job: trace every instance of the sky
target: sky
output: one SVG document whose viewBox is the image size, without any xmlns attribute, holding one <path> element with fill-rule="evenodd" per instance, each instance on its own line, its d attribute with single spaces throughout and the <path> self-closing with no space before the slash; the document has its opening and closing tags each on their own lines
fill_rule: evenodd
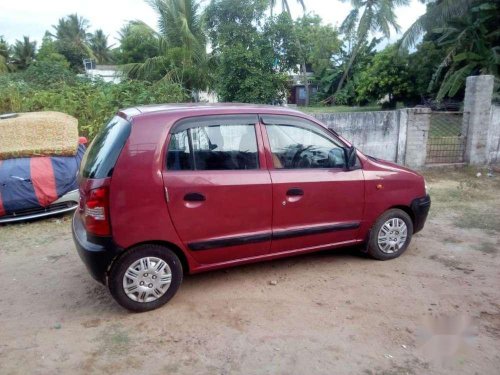
<svg viewBox="0 0 500 375">
<path fill-rule="evenodd" d="M 53 30 L 51 26 L 57 23 L 58 19 L 75 12 L 89 20 L 91 25 L 90 31 L 101 28 L 108 35 L 110 44 L 116 44 L 119 30 L 126 21 L 138 19 L 155 28 L 157 17 L 149 5 L 143 0 L 40 0 L 16 0 L 12 1 L 0 0 L 0 34 L 10 43 L 14 43 L 16 39 L 21 39 L 25 35 L 41 43 L 42 38 L 46 30 Z M 324 22 L 339 26 L 351 8 L 349 2 L 343 2 L 336 0 L 305 0 L 306 6 L 306 11 L 320 15 Z M 396 9 L 398 22 L 404 32 L 417 18 L 425 12 L 425 6 L 417 0 L 412 0 L 409 6 Z M 302 15 L 302 9 L 297 1 L 289 0 L 293 17 Z M 399 36 L 392 32 L 390 42 L 396 41 Z M 202 1 L 206 4 L 208 0 Z"/>
</svg>

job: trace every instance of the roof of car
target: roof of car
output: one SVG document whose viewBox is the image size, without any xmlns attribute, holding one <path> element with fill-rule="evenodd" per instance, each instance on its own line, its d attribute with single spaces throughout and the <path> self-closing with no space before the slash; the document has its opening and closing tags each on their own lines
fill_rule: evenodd
<svg viewBox="0 0 500 375">
<path fill-rule="evenodd" d="M 232 103 L 168 103 L 166 104 L 158 104 L 138 106 L 121 110 L 127 117 L 138 117 L 144 114 L 157 113 L 167 113 L 191 111 L 203 111 L 216 112 L 220 111 L 223 113 L 226 111 L 233 113 L 236 111 L 245 111 L 253 113 L 265 112 L 265 113 L 297 115 L 298 114 L 304 115 L 302 112 L 292 109 L 286 107 L 267 105 Z"/>
</svg>

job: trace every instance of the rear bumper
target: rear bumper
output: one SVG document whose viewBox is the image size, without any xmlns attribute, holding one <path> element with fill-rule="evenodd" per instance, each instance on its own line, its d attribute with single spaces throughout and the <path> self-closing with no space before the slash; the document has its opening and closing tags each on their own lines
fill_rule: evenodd
<svg viewBox="0 0 500 375">
<path fill-rule="evenodd" d="M 39 207 L 16 212 L 0 217 L 0 224 L 13 222 L 30 220 L 64 213 L 72 211 L 77 208 L 79 200 L 79 194 L 78 190 L 73 190 L 64 195 L 47 207 Z"/>
<path fill-rule="evenodd" d="M 112 240 L 107 238 L 102 240 L 102 244 L 99 244 L 89 241 L 87 237 L 87 233 L 84 227 L 79 213 L 75 212 L 72 222 L 72 229 L 73 239 L 79 255 L 91 276 L 98 281 L 104 284 L 106 283 L 106 277 L 108 269 L 116 255 L 122 251 L 122 249 L 115 245 Z"/>
<path fill-rule="evenodd" d="M 431 202 L 430 196 L 428 194 L 424 197 L 418 198 L 413 200 L 411 204 L 411 208 L 414 215 L 414 234 L 422 230 L 425 224 L 428 214 L 430 208 Z"/>
</svg>

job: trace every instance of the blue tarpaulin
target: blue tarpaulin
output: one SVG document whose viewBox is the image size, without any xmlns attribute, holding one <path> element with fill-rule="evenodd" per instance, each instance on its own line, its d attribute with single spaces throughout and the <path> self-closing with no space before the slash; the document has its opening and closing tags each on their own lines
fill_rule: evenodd
<svg viewBox="0 0 500 375">
<path fill-rule="evenodd" d="M 76 178 L 85 149 L 85 145 L 79 145 L 76 156 L 66 157 L 39 157 L 11 159 L 0 161 L 0 216 L 7 214 L 11 214 L 22 210 L 46 207 L 63 195 L 78 188 Z"/>
</svg>

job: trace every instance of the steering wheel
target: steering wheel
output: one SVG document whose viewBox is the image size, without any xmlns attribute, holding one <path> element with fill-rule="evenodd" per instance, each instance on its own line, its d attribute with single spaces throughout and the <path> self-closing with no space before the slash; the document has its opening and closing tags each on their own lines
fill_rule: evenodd
<svg viewBox="0 0 500 375">
<path fill-rule="evenodd" d="M 299 146 L 298 144 L 299 148 L 295 153 L 292 159 L 292 166 L 293 168 L 300 167 L 306 167 L 310 165 L 311 164 L 309 160 L 305 158 L 301 158 L 301 155 L 305 152 L 311 147 L 309 146 L 305 148 L 302 148 L 300 144 Z M 308 163 L 305 166 L 304 163 Z"/>
</svg>

